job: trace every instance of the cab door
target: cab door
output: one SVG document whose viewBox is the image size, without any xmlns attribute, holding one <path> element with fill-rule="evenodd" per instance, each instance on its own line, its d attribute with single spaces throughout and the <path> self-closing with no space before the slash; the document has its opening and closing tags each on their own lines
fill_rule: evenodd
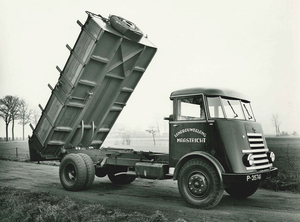
<svg viewBox="0 0 300 222">
<path fill-rule="evenodd" d="M 203 95 L 194 95 L 196 96 L 191 96 L 176 98 L 173 101 L 173 119 L 170 120 L 169 125 L 170 132 L 169 139 L 169 157 L 170 167 L 174 167 L 181 157 L 188 153 L 195 151 L 202 151 L 209 152 L 210 147 L 209 145 L 210 141 L 211 141 L 209 137 L 210 133 L 208 131 L 210 130 L 208 120 L 207 122 L 205 107 L 204 109 Z"/>
</svg>

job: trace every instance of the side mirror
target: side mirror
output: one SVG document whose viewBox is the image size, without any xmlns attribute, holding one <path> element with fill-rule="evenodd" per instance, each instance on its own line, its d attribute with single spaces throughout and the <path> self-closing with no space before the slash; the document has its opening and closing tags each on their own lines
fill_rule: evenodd
<svg viewBox="0 0 300 222">
<path fill-rule="evenodd" d="M 174 120 L 173 115 L 168 116 L 170 117 L 164 117 L 164 120 L 173 121 Z"/>
</svg>

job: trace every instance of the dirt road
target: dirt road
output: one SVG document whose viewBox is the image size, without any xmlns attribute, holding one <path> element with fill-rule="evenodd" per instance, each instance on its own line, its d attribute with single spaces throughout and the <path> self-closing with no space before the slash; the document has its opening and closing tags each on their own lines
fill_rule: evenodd
<svg viewBox="0 0 300 222">
<path fill-rule="evenodd" d="M 115 185 L 110 182 L 108 178 L 96 178 L 91 189 L 85 191 L 75 192 L 69 192 L 63 189 L 59 181 L 58 168 L 59 167 L 33 163 L 6 161 L 0 160 L 0 186 L 6 186 L 37 191 L 48 191 L 53 194 L 58 195 L 68 196 L 73 199 L 93 203 L 100 203 L 107 207 L 117 208 L 123 211 L 136 211 L 151 214 L 158 210 L 162 211 L 164 215 L 171 220 L 181 218 L 187 221 L 300 221 L 300 194 L 296 194 L 284 192 L 276 192 L 264 190 L 259 190 L 250 198 L 243 200 L 239 200 L 232 198 L 225 193 L 221 201 L 214 209 L 208 210 L 201 210 L 188 207 L 181 198 L 178 191 L 176 181 L 169 180 L 163 181 L 157 181 L 137 179 L 131 184 L 127 185 Z"/>
</svg>

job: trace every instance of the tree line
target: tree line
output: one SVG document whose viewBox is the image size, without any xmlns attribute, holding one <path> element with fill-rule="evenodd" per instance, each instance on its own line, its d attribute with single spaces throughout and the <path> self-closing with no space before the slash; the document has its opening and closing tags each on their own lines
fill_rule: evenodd
<svg viewBox="0 0 300 222">
<path fill-rule="evenodd" d="M 5 131 L 6 133 L 6 141 L 8 141 L 9 135 L 8 129 L 10 124 L 12 125 L 12 140 L 16 139 L 15 138 L 14 133 L 15 121 L 18 120 L 18 124 L 21 124 L 23 129 L 23 141 L 25 138 L 25 126 L 31 122 L 34 122 L 36 126 L 38 119 L 38 114 L 31 109 L 30 109 L 28 104 L 25 101 L 25 100 L 15 96 L 8 95 L 1 99 L 0 100 L 0 117 L 4 120 L 6 129 Z"/>
</svg>

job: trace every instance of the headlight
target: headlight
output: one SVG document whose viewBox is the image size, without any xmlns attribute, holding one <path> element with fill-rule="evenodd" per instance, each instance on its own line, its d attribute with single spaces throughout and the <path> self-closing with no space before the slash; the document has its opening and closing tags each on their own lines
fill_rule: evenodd
<svg viewBox="0 0 300 222">
<path fill-rule="evenodd" d="M 252 154 L 247 154 L 243 156 L 243 161 L 244 165 L 248 167 L 253 165 L 254 163 L 254 158 Z"/>
<path fill-rule="evenodd" d="M 269 151 L 267 154 L 269 161 L 269 162 L 273 163 L 275 160 L 275 154 L 274 153 Z"/>
</svg>

